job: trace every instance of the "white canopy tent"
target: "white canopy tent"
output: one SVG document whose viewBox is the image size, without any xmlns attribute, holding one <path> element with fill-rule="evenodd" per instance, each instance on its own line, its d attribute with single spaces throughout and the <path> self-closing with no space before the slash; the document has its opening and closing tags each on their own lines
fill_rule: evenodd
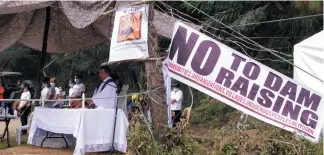
<svg viewBox="0 0 324 155">
<path fill-rule="evenodd" d="M 294 79 L 304 85 L 318 92 L 323 96 L 324 92 L 324 82 L 323 84 L 324 76 L 324 30 L 322 30 L 322 31 L 310 37 L 295 45 L 294 46 L 294 64 L 302 69 L 300 69 L 296 67 L 294 67 Z M 321 134 L 320 139 L 322 138 L 323 134 Z M 307 71 L 308 73 L 304 72 Z"/>
<path fill-rule="evenodd" d="M 323 88 L 324 71 L 323 72 L 324 66 L 324 30 L 322 30 L 322 31 L 310 37 L 295 45 L 294 46 L 294 64 L 299 67 L 308 72 L 305 72 L 295 67 L 294 70 L 294 79 L 301 83 L 302 84 L 309 87 L 318 92 L 323 94 L 324 93 Z M 313 76 L 310 75 L 308 73 L 313 74 Z"/>
</svg>

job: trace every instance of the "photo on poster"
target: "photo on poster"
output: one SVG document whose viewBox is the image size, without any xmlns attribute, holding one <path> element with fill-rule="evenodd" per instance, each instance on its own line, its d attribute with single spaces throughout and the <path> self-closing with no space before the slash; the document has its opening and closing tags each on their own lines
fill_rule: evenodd
<svg viewBox="0 0 324 155">
<path fill-rule="evenodd" d="M 120 18 L 118 36 L 118 43 L 121 42 L 129 40 L 137 40 L 141 38 L 141 24 L 142 12 L 139 12 L 135 13 L 130 13 L 121 17 Z"/>
</svg>

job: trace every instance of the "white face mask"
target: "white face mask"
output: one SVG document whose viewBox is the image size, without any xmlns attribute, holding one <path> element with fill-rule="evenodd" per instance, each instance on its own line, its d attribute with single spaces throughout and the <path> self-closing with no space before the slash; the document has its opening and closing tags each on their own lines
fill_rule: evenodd
<svg viewBox="0 0 324 155">
<path fill-rule="evenodd" d="M 180 89 L 178 88 L 173 88 L 173 91 L 178 91 Z"/>
<path fill-rule="evenodd" d="M 53 87 L 55 87 L 55 83 L 51 83 L 49 84 Z"/>
<path fill-rule="evenodd" d="M 73 85 L 73 84 L 69 84 L 69 85 L 72 89 Z"/>
</svg>

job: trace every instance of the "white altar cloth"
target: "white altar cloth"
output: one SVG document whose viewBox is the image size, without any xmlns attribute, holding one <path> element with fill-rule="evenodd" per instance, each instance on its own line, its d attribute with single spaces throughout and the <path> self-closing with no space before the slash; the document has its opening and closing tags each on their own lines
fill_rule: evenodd
<svg viewBox="0 0 324 155">
<path fill-rule="evenodd" d="M 40 132 L 44 130 L 55 133 L 62 133 L 68 135 L 72 135 L 76 138 L 76 142 L 75 146 L 74 155 L 82 155 L 86 152 L 93 152 L 108 151 L 112 146 L 113 131 L 114 125 L 115 109 L 55 109 L 51 108 L 35 107 L 34 114 L 31 125 L 28 140 L 28 144 L 40 146 L 36 139 L 40 136 L 44 136 L 45 132 Z M 129 123 L 123 111 L 119 109 L 117 117 L 115 135 L 114 146 L 115 150 L 117 150 L 126 153 L 127 147 L 127 137 L 128 127 Z M 50 141 L 52 139 L 45 139 L 44 145 L 46 141 Z"/>
</svg>

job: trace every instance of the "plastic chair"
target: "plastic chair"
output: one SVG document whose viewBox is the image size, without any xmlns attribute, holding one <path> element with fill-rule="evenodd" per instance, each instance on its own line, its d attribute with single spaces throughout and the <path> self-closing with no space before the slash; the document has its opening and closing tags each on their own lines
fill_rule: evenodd
<svg viewBox="0 0 324 155">
<path fill-rule="evenodd" d="M 185 108 L 182 112 L 182 116 L 180 120 L 181 120 L 181 125 L 182 129 L 184 129 L 188 127 L 190 127 L 189 120 L 190 119 L 191 107 L 189 107 Z"/>
<path fill-rule="evenodd" d="M 19 146 L 21 143 L 21 131 L 24 130 L 28 130 L 26 129 L 30 128 L 33 115 L 33 112 L 31 112 L 30 116 L 29 116 L 27 125 L 23 126 L 21 126 L 21 127 L 16 129 L 16 142 Z"/>
</svg>

